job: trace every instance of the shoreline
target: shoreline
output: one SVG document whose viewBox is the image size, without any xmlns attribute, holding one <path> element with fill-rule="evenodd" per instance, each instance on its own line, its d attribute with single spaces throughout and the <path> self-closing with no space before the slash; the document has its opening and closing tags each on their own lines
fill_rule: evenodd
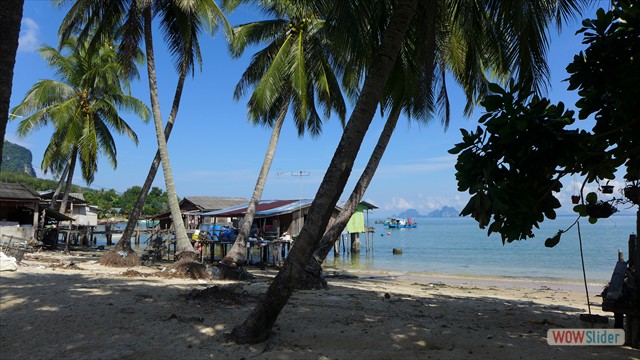
<svg viewBox="0 0 640 360">
<path fill-rule="evenodd" d="M 504 286 L 530 289 L 542 287 L 554 287 L 559 290 L 565 290 L 578 291 L 584 293 L 584 281 L 580 279 L 576 279 L 555 277 L 540 277 L 532 276 L 528 277 L 506 276 L 487 274 L 454 273 L 444 272 L 396 271 L 386 269 L 368 268 L 351 269 L 347 267 L 343 268 L 339 268 L 332 264 L 325 264 L 323 267 L 325 273 L 350 273 L 363 278 L 384 276 L 397 278 L 412 279 L 415 281 L 449 281 L 456 284 L 467 284 L 482 286 Z M 600 293 L 608 282 L 603 280 L 591 280 L 587 279 L 588 288 L 590 294 Z M 76 249 L 75 252 L 84 252 L 102 254 L 112 249 L 114 245 L 101 250 L 96 248 L 84 249 Z M 144 246 L 142 244 L 132 247 L 138 255 L 142 254 Z M 247 267 L 254 270 L 258 267 L 252 266 Z M 275 269 L 268 266 L 269 269 Z"/>
<path fill-rule="evenodd" d="M 364 278 L 373 277 L 383 277 L 403 279 L 416 282 L 422 281 L 433 282 L 449 282 L 454 284 L 467 285 L 511 287 L 526 289 L 532 289 L 544 287 L 559 290 L 565 290 L 576 291 L 584 293 L 584 281 L 567 278 L 537 277 L 533 276 L 524 278 L 515 276 L 500 276 L 485 274 L 452 273 L 440 272 L 423 272 L 401 271 L 393 271 L 382 269 L 340 269 L 333 267 L 325 267 L 325 273 L 350 273 Z M 598 280 L 588 281 L 587 282 L 590 295 L 595 292 L 599 295 L 606 283 Z"/>
<path fill-rule="evenodd" d="M 68 254 L 47 252 L 26 254 L 16 272 L 0 272 L 0 342 L 3 346 L 3 359 L 177 359 L 235 358 L 270 359 L 316 359 L 320 360 L 413 358 L 428 359 L 520 358 L 525 352 L 530 359 L 575 358 L 640 359 L 640 351 L 621 346 L 549 346 L 546 341 L 547 330 L 554 328 L 585 328 L 578 315 L 587 311 L 583 292 L 547 287 L 522 287 L 520 282 L 491 280 L 498 285 L 480 286 L 473 278 L 435 275 L 361 272 L 353 273 L 338 272 L 329 279 L 329 290 L 296 291 L 280 314 L 268 342 L 251 345 L 239 345 L 226 340 L 225 335 L 249 315 L 275 275 L 277 269 L 249 268 L 256 278 L 248 282 L 172 278 L 156 275 L 168 262 L 151 267 L 107 268 L 96 263 L 103 252 L 89 251 Z M 592 304 L 592 312 L 613 318 L 612 314 L 602 312 L 596 304 Z"/>
<path fill-rule="evenodd" d="M 581 279 L 556 277 L 550 276 L 531 276 L 525 277 L 498 275 L 487 273 L 436 272 L 428 271 L 409 271 L 370 267 L 366 268 L 351 268 L 348 266 L 342 266 L 338 267 L 333 259 L 324 261 L 323 268 L 328 272 L 349 272 L 378 275 L 381 274 L 390 274 L 394 276 L 406 276 L 436 278 L 440 277 L 449 279 L 456 281 L 459 279 L 474 279 L 489 286 L 507 282 L 512 282 L 516 284 L 525 283 L 533 283 L 529 285 L 522 285 L 521 287 L 531 288 L 534 284 L 548 282 L 553 285 L 559 285 L 573 289 L 579 288 L 584 292 L 584 281 Z M 599 294 L 610 280 L 598 279 L 589 279 L 588 276 L 587 281 L 590 293 L 595 291 Z M 132 245 L 133 250 L 140 255 L 146 246 L 142 240 L 139 245 Z M 113 246 L 105 246 L 103 251 L 107 251 L 111 250 L 117 241 L 116 235 L 113 240 Z M 86 249 L 77 249 L 80 251 L 98 251 L 97 246 Z"/>
</svg>

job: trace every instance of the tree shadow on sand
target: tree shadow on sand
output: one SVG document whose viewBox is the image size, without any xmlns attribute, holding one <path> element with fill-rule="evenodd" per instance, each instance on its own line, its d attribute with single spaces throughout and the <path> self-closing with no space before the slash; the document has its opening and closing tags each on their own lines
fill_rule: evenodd
<svg viewBox="0 0 640 360">
<path fill-rule="evenodd" d="M 245 318 L 266 289 L 271 278 L 259 277 L 254 282 L 199 282 L 191 280 L 169 280 L 130 271 L 115 271 L 99 275 L 84 270 L 79 263 L 80 270 L 57 269 L 51 274 L 36 274 L 20 271 L 1 277 L 0 341 L 4 359 L 40 358 L 45 359 L 68 358 L 97 359 L 112 358 L 127 359 L 168 358 L 343 359 L 413 358 L 452 359 L 475 358 L 485 356 L 495 358 L 526 358 L 531 353 L 540 358 L 577 358 L 628 359 L 639 355 L 637 351 L 618 347 L 554 347 L 547 345 L 545 338 L 548 328 L 583 328 L 576 314 L 584 310 L 561 305 L 544 306 L 532 301 L 507 300 L 486 296 L 454 296 L 437 293 L 431 288 L 416 283 L 412 294 L 380 293 L 372 279 L 343 279 L 331 282 L 328 290 L 296 292 L 275 324 L 271 338 L 265 343 L 249 346 L 226 342 L 224 335 Z M 361 290 L 354 287 L 365 285 L 372 290 Z"/>
</svg>

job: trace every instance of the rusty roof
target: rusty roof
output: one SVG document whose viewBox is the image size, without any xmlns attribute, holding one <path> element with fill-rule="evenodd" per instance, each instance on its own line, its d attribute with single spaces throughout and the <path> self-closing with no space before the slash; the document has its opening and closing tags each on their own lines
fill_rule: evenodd
<svg viewBox="0 0 640 360">
<path fill-rule="evenodd" d="M 210 211 L 222 209 L 246 203 L 249 201 L 245 198 L 227 197 L 198 196 L 188 196 L 183 199 L 183 201 L 189 201 L 197 207 L 202 211 Z"/>
<path fill-rule="evenodd" d="M 18 200 L 25 201 L 30 200 L 35 201 L 39 201 L 40 197 L 38 193 L 30 188 L 26 185 L 19 183 L 0 183 L 0 199 L 7 200 Z"/>
</svg>

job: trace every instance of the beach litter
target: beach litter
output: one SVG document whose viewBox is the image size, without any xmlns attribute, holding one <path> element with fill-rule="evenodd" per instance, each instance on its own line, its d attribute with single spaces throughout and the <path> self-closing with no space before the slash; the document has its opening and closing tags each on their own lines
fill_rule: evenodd
<svg viewBox="0 0 640 360">
<path fill-rule="evenodd" d="M 15 257 L 11 257 L 7 256 L 4 252 L 0 252 L 0 271 L 16 271 L 17 269 L 17 262 Z"/>
</svg>

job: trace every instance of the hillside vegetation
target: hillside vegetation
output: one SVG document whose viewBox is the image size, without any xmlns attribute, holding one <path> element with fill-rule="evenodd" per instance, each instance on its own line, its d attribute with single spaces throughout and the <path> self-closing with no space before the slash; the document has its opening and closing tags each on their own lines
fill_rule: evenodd
<svg viewBox="0 0 640 360">
<path fill-rule="evenodd" d="M 123 193 L 118 193 L 114 189 L 104 190 L 97 190 L 72 184 L 71 193 L 82 193 L 86 201 L 91 205 L 99 207 L 99 217 L 109 217 L 117 215 L 127 215 L 132 211 L 141 189 L 139 186 L 134 186 L 128 189 Z M 0 175 L 0 182 L 15 183 L 22 183 L 37 191 L 55 190 L 58 181 L 37 178 L 24 173 L 3 171 Z M 168 211 L 167 193 L 159 188 L 153 186 L 145 202 L 143 210 L 143 214 L 148 216 L 160 214 Z"/>
<path fill-rule="evenodd" d="M 31 151 L 19 145 L 4 140 L 4 145 L 2 155 L 3 156 L 1 170 L 3 172 L 12 172 L 28 174 L 30 176 L 35 177 L 36 175 L 35 171 L 32 165 L 32 161 L 33 159 Z"/>
</svg>

